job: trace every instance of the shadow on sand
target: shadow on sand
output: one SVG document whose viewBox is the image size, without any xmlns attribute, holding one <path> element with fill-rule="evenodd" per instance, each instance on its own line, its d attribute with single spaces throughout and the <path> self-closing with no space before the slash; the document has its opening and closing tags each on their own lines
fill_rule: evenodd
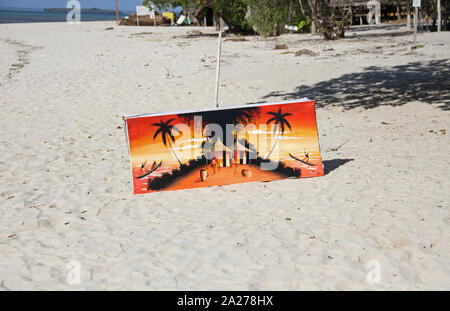
<svg viewBox="0 0 450 311">
<path fill-rule="evenodd" d="M 346 32 L 346 38 L 355 39 L 361 39 L 363 38 L 370 39 L 387 37 L 408 36 L 414 32 L 411 30 L 406 30 L 406 23 L 402 23 L 400 24 L 391 24 L 373 25 L 357 26 L 351 27 L 351 29 Z M 383 30 L 383 32 L 370 32 L 368 31 Z"/>
<path fill-rule="evenodd" d="M 324 166 L 324 175 L 326 175 L 339 167 L 347 163 L 347 162 L 354 161 L 354 159 L 334 159 L 332 160 L 325 160 L 322 162 Z"/>
<path fill-rule="evenodd" d="M 390 24 L 370 25 L 365 25 L 361 26 L 357 25 L 351 27 L 349 31 L 350 32 L 362 32 L 374 30 L 379 30 L 390 31 L 402 29 L 405 29 L 406 25 L 406 23 L 397 23 L 395 24 Z"/>
<path fill-rule="evenodd" d="M 279 97 L 285 100 L 307 97 L 317 101 L 317 107 L 336 106 L 341 106 L 345 109 L 349 109 L 361 107 L 367 109 L 383 106 L 398 106 L 413 101 L 419 101 L 435 105 L 444 110 L 450 110 L 450 60 L 436 60 L 427 62 L 414 62 L 393 67 L 381 67 L 373 66 L 365 68 L 363 72 L 346 74 L 342 76 L 310 86 L 304 85 L 298 86 L 294 91 L 285 93 L 271 92 L 262 98 Z"/>
</svg>

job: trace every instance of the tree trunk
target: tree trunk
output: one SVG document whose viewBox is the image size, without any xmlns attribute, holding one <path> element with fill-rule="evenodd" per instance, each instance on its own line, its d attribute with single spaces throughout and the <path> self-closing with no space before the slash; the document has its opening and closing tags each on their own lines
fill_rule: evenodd
<svg viewBox="0 0 450 311">
<path fill-rule="evenodd" d="M 181 161 L 180 161 L 175 152 L 173 149 L 172 145 L 170 141 L 170 137 L 168 141 L 169 142 L 170 150 L 171 148 L 172 152 L 179 163 L 181 167 L 182 164 Z"/>
<path fill-rule="evenodd" d="M 311 34 L 317 34 L 317 26 L 316 21 L 312 20 L 314 21 L 311 21 Z"/>
<path fill-rule="evenodd" d="M 217 13 L 214 9 L 213 14 L 213 27 L 217 30 L 218 30 L 217 21 Z"/>
<path fill-rule="evenodd" d="M 318 17 L 317 19 L 316 1 L 318 0 L 308 0 L 308 4 L 310 8 L 311 12 L 312 13 L 308 15 L 305 10 L 303 5 L 302 0 L 298 0 L 299 2 L 300 8 L 303 15 L 311 20 L 311 34 L 316 34 L 317 32 L 317 23 Z"/>
<path fill-rule="evenodd" d="M 311 34 L 316 34 L 317 32 L 318 17 L 317 14 L 316 0 L 308 0 L 309 5 L 311 10 Z"/>
<path fill-rule="evenodd" d="M 274 145 L 273 146 L 269 154 L 267 155 L 266 160 L 269 159 L 269 158 L 278 142 L 281 135 L 280 133 L 277 137 L 277 138 Z"/>
<path fill-rule="evenodd" d="M 401 18 L 401 14 L 400 5 L 397 5 L 397 20 L 400 20 Z"/>
</svg>

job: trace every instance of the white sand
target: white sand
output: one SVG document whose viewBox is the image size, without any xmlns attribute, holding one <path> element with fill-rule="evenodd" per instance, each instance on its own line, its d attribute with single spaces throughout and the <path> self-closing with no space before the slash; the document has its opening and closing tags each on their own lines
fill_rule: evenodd
<svg viewBox="0 0 450 311">
<path fill-rule="evenodd" d="M 307 35 L 288 35 L 272 39 L 251 37 L 248 42 L 224 42 L 221 99 L 228 106 L 306 96 L 317 100 L 322 107 L 317 110 L 323 159 L 329 173 L 322 178 L 256 183 L 132 196 L 128 157 L 121 117 L 125 113 L 143 113 L 211 107 L 214 103 L 216 39 L 212 37 L 183 38 L 192 28 L 117 27 L 112 23 L 97 22 L 78 25 L 56 24 L 0 25 L 0 131 L 0 285 L 2 289 L 63 289 L 213 290 L 393 289 L 402 290 L 450 289 L 449 248 L 449 134 L 439 130 L 449 130 L 450 78 L 450 33 L 421 33 L 418 40 L 426 47 L 410 51 L 412 36 L 402 28 L 380 26 L 369 31 L 357 27 L 348 35 L 357 37 L 329 43 Z M 82 274 L 80 285 L 67 285 L 69 260 L 80 261 Z M 381 269 L 380 284 L 367 284 L 367 262 L 377 259 Z M 288 44 L 291 53 L 305 47 L 319 55 L 296 57 L 285 50 L 273 50 L 276 42 Z M 131 35 L 143 32 L 154 34 Z"/>
</svg>

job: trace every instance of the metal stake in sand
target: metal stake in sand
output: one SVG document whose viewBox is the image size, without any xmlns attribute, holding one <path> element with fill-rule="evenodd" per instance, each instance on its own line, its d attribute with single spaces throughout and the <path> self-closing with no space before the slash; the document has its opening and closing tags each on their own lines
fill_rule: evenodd
<svg viewBox="0 0 450 311">
<path fill-rule="evenodd" d="M 119 24 L 119 11 L 118 4 L 118 0 L 116 0 L 116 24 Z"/>
<path fill-rule="evenodd" d="M 215 99 L 216 107 L 219 107 L 219 91 L 220 71 L 220 66 L 221 56 L 222 36 L 222 30 L 219 25 L 218 49 L 217 59 L 216 76 L 216 82 Z"/>
<path fill-rule="evenodd" d="M 441 15 L 441 0 L 437 0 L 438 17 L 437 31 L 440 32 L 441 32 L 441 24 L 442 20 Z"/>
<path fill-rule="evenodd" d="M 414 1 L 413 5 L 414 5 L 415 12 L 414 13 L 414 40 L 413 47 L 417 46 L 416 45 L 417 33 L 418 15 L 418 6 L 420 6 L 420 1 Z"/>
</svg>

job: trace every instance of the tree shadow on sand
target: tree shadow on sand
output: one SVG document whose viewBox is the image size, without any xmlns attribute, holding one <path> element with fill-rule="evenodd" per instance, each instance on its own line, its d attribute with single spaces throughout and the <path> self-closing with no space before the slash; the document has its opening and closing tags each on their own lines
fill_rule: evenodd
<svg viewBox="0 0 450 311">
<path fill-rule="evenodd" d="M 390 24 L 370 25 L 365 25 L 361 26 L 357 25 L 350 28 L 349 32 L 363 32 L 377 30 L 392 31 L 405 29 L 406 25 L 406 23 L 400 23 L 396 24 Z"/>
<path fill-rule="evenodd" d="M 272 97 L 281 97 L 286 100 L 307 97 L 317 101 L 317 107 L 336 106 L 341 106 L 345 109 L 360 108 L 370 109 L 382 106 L 400 106 L 412 101 L 420 101 L 429 104 L 436 105 L 443 110 L 450 110 L 450 60 L 435 60 L 427 62 L 412 62 L 407 64 L 387 68 L 374 66 L 368 67 L 362 72 L 346 74 L 341 77 L 318 83 L 312 86 L 303 85 L 299 86 L 292 92 L 281 93 L 272 92 L 263 97 L 264 99 Z"/>
</svg>

